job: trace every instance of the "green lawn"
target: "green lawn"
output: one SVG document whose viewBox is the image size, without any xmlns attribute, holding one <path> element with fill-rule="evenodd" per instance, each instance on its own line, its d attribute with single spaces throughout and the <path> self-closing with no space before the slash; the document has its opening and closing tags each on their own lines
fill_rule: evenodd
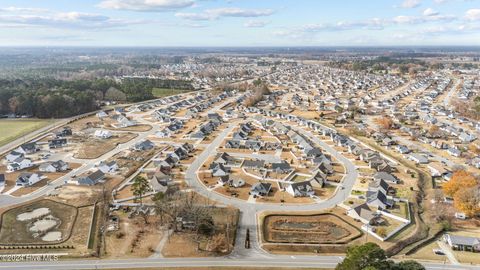
<svg viewBox="0 0 480 270">
<path fill-rule="evenodd" d="M 363 195 L 367 194 L 366 193 L 365 191 L 353 190 L 352 190 L 351 194 L 354 195 L 358 196 Z"/>
<path fill-rule="evenodd" d="M 162 97 L 170 96 L 178 94 L 180 94 L 192 91 L 194 90 L 188 90 L 165 88 L 153 88 L 152 93 L 154 96 L 159 98 Z"/>
<path fill-rule="evenodd" d="M 27 119 L 0 119 L 0 146 L 4 145 L 18 138 L 43 127 L 54 122 L 54 120 Z"/>
</svg>

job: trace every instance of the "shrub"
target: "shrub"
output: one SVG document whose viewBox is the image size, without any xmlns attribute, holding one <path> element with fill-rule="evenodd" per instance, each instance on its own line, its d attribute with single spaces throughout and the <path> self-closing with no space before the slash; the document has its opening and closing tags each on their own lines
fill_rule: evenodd
<svg viewBox="0 0 480 270">
<path fill-rule="evenodd" d="M 448 220 L 444 220 L 440 222 L 441 226 L 444 231 L 450 231 L 452 229 L 452 225 Z"/>
</svg>

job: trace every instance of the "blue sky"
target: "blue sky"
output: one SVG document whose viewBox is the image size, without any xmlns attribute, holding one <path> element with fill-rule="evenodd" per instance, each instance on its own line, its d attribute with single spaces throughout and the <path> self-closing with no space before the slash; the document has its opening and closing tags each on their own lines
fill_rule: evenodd
<svg viewBox="0 0 480 270">
<path fill-rule="evenodd" d="M 0 45 L 5 46 L 187 46 L 383 46 L 406 45 L 480 45 L 480 0 L 77 0 L 1 0 L 0 5 Z"/>
</svg>

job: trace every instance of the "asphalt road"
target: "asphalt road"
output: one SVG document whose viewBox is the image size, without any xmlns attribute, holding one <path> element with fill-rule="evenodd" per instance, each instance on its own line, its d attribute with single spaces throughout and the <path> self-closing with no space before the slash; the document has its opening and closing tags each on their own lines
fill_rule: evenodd
<svg viewBox="0 0 480 270">
<path fill-rule="evenodd" d="M 208 157 L 215 155 L 217 147 L 221 144 L 226 137 L 239 123 L 231 123 L 227 128 L 220 132 L 210 145 L 207 146 L 196 158 L 186 171 L 186 181 L 192 189 L 204 196 L 225 205 L 232 205 L 240 210 L 240 218 L 235 247 L 232 256 L 240 255 L 252 258 L 262 255 L 268 254 L 260 246 L 258 242 L 257 224 L 257 215 L 264 211 L 307 211 L 327 209 L 343 202 L 348 196 L 353 186 L 358 175 L 355 165 L 348 159 L 313 134 L 293 125 L 293 129 L 298 131 L 308 137 L 315 143 L 319 145 L 329 154 L 345 166 L 346 172 L 342 185 L 344 189 L 338 189 L 332 197 L 327 200 L 309 204 L 285 204 L 263 203 L 248 203 L 247 201 L 225 196 L 209 190 L 198 179 L 197 172 Z M 248 250 L 243 248 L 246 234 L 247 227 L 249 230 L 252 249 Z M 251 157 L 255 157 L 254 153 Z"/>
<path fill-rule="evenodd" d="M 333 268 L 344 258 L 337 256 L 297 256 L 273 255 L 269 257 L 251 259 L 247 258 L 217 257 L 219 258 L 163 258 L 102 260 L 77 260 L 41 262 L 4 262 L 0 263 L 0 269 L 23 269 L 21 270 L 42 269 L 55 270 L 60 269 L 64 270 L 77 269 L 108 269 L 133 268 L 137 269 L 144 268 L 175 267 L 181 267 L 194 269 L 197 267 L 210 267 L 214 266 L 219 267 L 278 267 L 303 268 Z M 464 265 L 452 265 L 446 264 L 426 262 L 422 264 L 429 270 L 467 270 L 480 269 L 478 266 Z"/>
</svg>

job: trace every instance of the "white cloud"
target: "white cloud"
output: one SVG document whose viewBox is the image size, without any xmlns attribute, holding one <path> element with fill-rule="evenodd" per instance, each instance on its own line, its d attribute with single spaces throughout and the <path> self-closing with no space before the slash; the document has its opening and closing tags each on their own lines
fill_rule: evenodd
<svg viewBox="0 0 480 270">
<path fill-rule="evenodd" d="M 217 19 L 212 16 L 212 15 L 205 13 L 176 13 L 175 16 L 179 17 L 184 19 L 201 21 L 204 20 L 210 20 Z"/>
<path fill-rule="evenodd" d="M 250 20 L 244 23 L 244 25 L 245 27 L 250 28 L 259 28 L 264 27 L 270 22 L 264 21 L 254 20 Z"/>
<path fill-rule="evenodd" d="M 415 16 L 407 16 L 402 15 L 394 17 L 392 21 L 395 23 L 400 24 L 413 24 L 418 23 L 424 21 L 420 18 Z"/>
<path fill-rule="evenodd" d="M 48 10 L 47 9 L 39 8 L 30 8 L 20 7 L 10 6 L 12 7 L 0 8 L 0 12 L 9 12 L 28 13 L 35 13 L 44 12 L 48 12 Z"/>
<path fill-rule="evenodd" d="M 98 14 L 83 13 L 75 12 L 68 12 L 66 13 L 58 13 L 54 18 L 60 21 L 84 21 L 97 22 L 108 21 L 110 17 Z"/>
<path fill-rule="evenodd" d="M 99 29 L 121 27 L 133 24 L 139 23 L 142 21 L 130 21 L 118 19 L 113 19 L 107 16 L 98 14 L 74 12 L 66 12 L 62 13 L 52 13 L 47 15 L 27 14 L 20 14 L 0 15 L 0 23 L 5 24 L 12 24 L 18 27 L 31 27 L 42 26 L 52 28 L 70 28 L 77 29 L 81 28 L 88 29 Z"/>
<path fill-rule="evenodd" d="M 221 17 L 259 17 L 273 15 L 274 11 L 270 9 L 252 9 L 230 8 L 219 8 L 215 9 L 208 9 L 201 13 L 180 13 L 174 14 L 178 17 L 190 20 L 213 20 L 218 19 Z"/>
<path fill-rule="evenodd" d="M 193 6 L 196 2 L 192 0 L 103 0 L 97 7 L 108 9 L 124 10 L 141 11 L 158 11 L 156 12 L 165 11 L 171 11 Z"/>
<path fill-rule="evenodd" d="M 423 13 L 424 16 L 435 16 L 439 14 L 439 13 L 431 8 L 428 8 L 424 10 Z"/>
<path fill-rule="evenodd" d="M 434 10 L 430 11 L 425 10 L 423 14 L 425 16 L 406 16 L 402 15 L 394 17 L 391 21 L 396 24 L 419 24 L 429 22 L 439 22 L 441 21 L 446 22 L 453 21 L 457 19 L 457 17 L 453 15 L 442 15 L 437 12 L 433 11 Z"/>
<path fill-rule="evenodd" d="M 470 9 L 466 11 L 465 15 L 465 19 L 471 21 L 475 21 L 480 20 L 480 9 Z"/>
<path fill-rule="evenodd" d="M 405 8 L 413 8 L 418 7 L 421 3 L 421 1 L 419 0 L 404 0 L 400 6 L 400 7 Z"/>
<path fill-rule="evenodd" d="M 434 0 L 432 1 L 436 4 L 443 4 L 451 2 L 467 2 L 476 1 L 474 0 Z"/>
</svg>

